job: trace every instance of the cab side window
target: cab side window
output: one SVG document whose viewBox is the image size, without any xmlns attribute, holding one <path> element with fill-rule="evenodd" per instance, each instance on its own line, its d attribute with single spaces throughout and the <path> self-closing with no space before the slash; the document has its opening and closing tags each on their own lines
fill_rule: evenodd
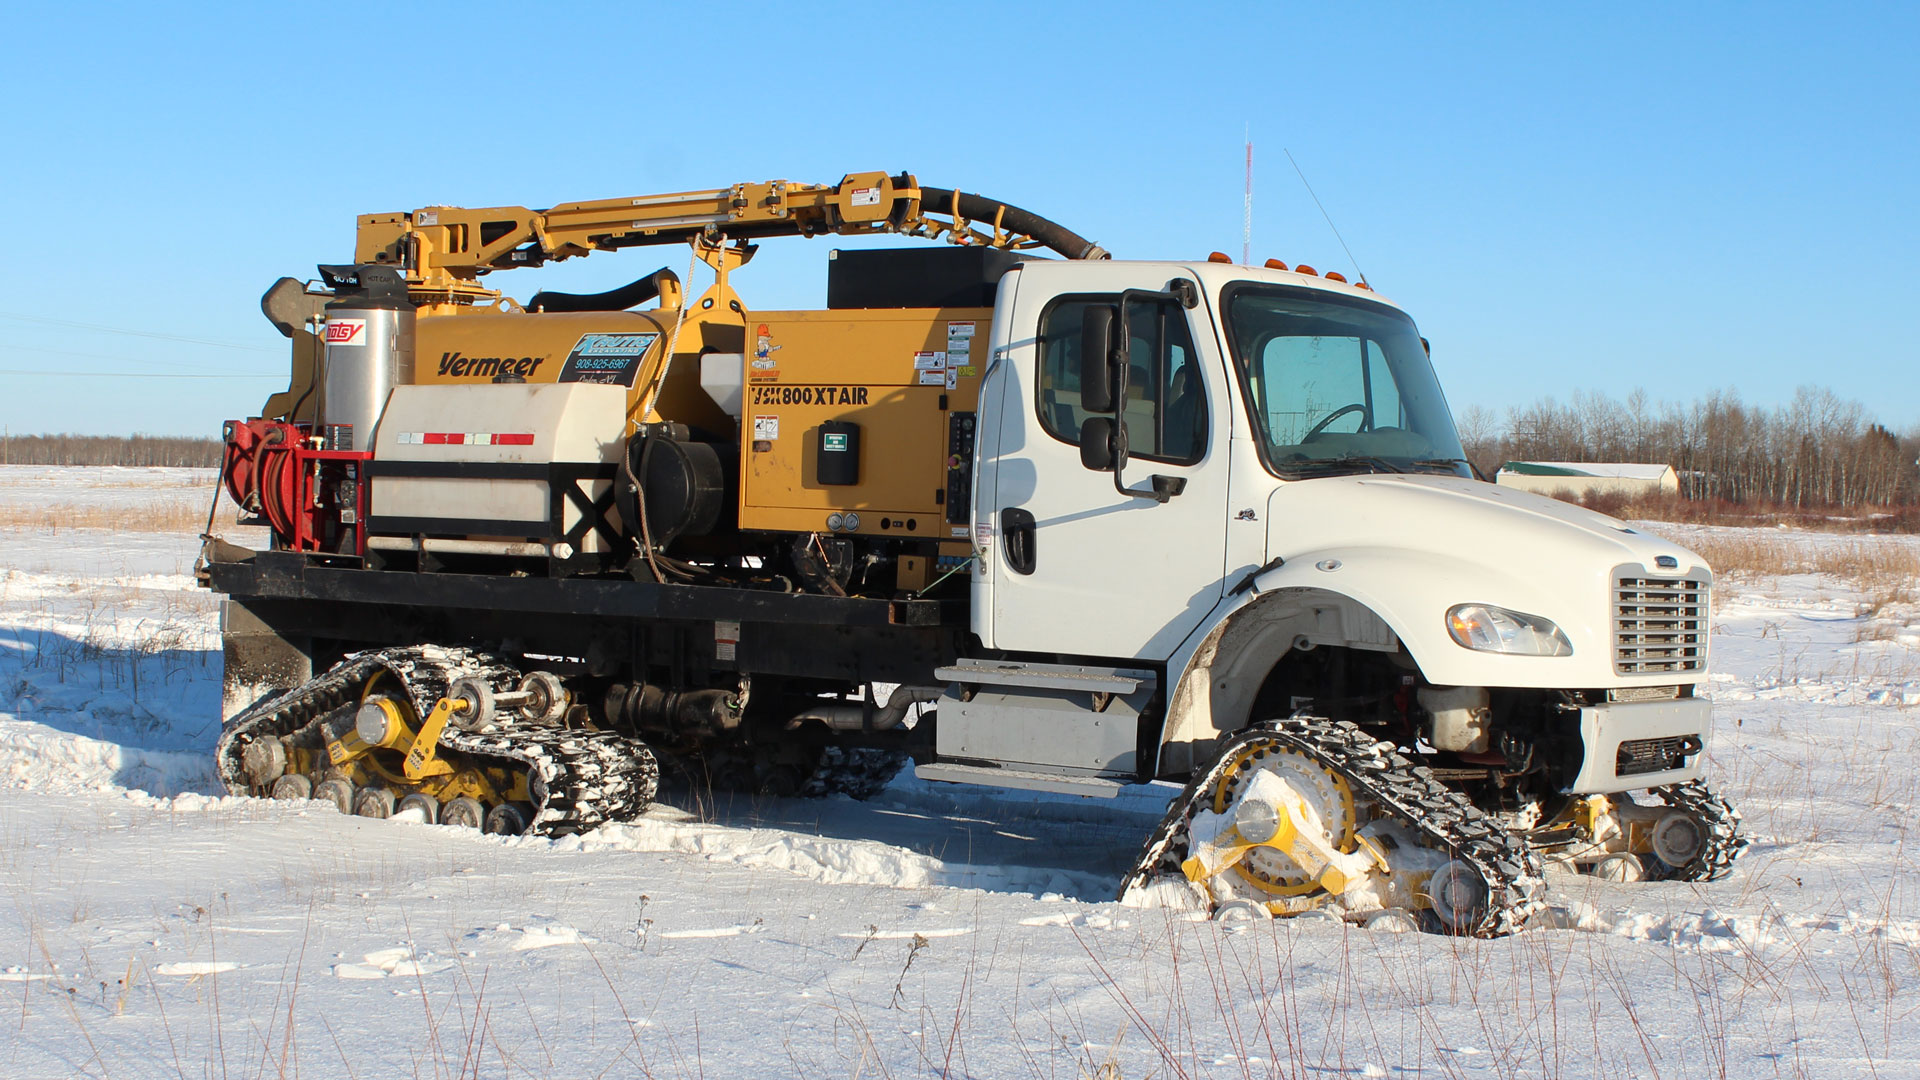
<svg viewBox="0 0 1920 1080">
<path fill-rule="evenodd" d="M 1134 303 L 1128 305 L 1128 354 L 1127 393 L 1120 415 L 1127 425 L 1130 455 L 1177 464 L 1192 464 L 1205 455 L 1208 412 L 1202 378 L 1182 308 L 1166 304 Z M 1043 427 L 1058 440 L 1077 445 L 1082 422 L 1092 414 L 1080 407 L 1080 333 L 1085 310 L 1094 303 L 1114 305 L 1119 297 L 1078 297 L 1057 301 L 1042 318 L 1037 404 Z"/>
</svg>

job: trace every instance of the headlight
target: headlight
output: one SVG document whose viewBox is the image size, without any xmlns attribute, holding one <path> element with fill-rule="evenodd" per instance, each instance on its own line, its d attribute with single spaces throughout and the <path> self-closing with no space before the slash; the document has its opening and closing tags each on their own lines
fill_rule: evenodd
<svg viewBox="0 0 1920 1080">
<path fill-rule="evenodd" d="M 1551 620 L 1485 604 L 1460 604 L 1447 612 L 1447 624 L 1450 635 L 1460 645 L 1471 650 L 1520 655 L 1567 656 L 1573 653 L 1570 641 Z"/>
</svg>

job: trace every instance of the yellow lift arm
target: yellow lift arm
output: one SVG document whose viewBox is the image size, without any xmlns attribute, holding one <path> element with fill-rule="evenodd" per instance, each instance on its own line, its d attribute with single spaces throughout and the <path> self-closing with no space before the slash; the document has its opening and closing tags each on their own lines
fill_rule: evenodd
<svg viewBox="0 0 1920 1080">
<path fill-rule="evenodd" d="M 1106 259 L 1106 250 L 1045 218 L 977 195 L 919 185 L 911 174 L 851 173 L 834 185 L 808 185 L 779 180 L 716 189 L 570 203 L 539 211 L 521 207 L 464 208 L 444 206 L 359 216 L 355 263 L 397 266 L 405 271 L 410 293 L 456 304 L 489 300 L 498 295 L 476 281 L 484 273 L 632 246 L 702 241 L 706 247 L 767 236 L 894 233 L 1012 250 L 1044 246 L 1070 259 Z"/>
</svg>

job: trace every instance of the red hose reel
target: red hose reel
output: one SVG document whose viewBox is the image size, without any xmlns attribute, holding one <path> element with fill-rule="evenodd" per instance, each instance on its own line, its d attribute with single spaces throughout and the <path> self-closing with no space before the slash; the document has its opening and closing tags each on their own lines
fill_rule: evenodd
<svg viewBox="0 0 1920 1080">
<path fill-rule="evenodd" d="M 317 450 L 307 445 L 306 426 L 258 418 L 227 423 L 223 475 L 228 493 L 243 510 L 265 519 L 280 546 L 294 550 L 354 554 L 363 554 L 366 489 L 362 464 L 373 456 L 366 452 Z"/>
</svg>

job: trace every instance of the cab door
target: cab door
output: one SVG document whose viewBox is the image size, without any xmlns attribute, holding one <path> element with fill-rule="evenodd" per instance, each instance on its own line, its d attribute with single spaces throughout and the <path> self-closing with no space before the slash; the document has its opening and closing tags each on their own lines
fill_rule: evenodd
<svg viewBox="0 0 1920 1080">
<path fill-rule="evenodd" d="M 1114 473 L 1083 466 L 1079 438 L 1089 416 L 1081 397 L 1081 332 L 1090 305 L 1118 305 L 1125 290 L 1164 291 L 1182 267 L 1067 263 L 1023 266 L 998 375 L 988 389 L 995 395 L 993 458 L 982 457 L 982 489 L 976 511 L 991 518 L 994 537 L 985 572 L 990 620 L 981 637 L 995 649 L 1147 660 L 1164 660 L 1220 600 L 1225 556 L 1228 379 L 1207 303 L 1129 301 L 1125 328 L 1126 395 L 1108 415 L 1126 424 L 1130 454 L 1117 491 Z M 1182 489 L 1164 502 L 1149 496 L 1158 485 Z"/>
</svg>

